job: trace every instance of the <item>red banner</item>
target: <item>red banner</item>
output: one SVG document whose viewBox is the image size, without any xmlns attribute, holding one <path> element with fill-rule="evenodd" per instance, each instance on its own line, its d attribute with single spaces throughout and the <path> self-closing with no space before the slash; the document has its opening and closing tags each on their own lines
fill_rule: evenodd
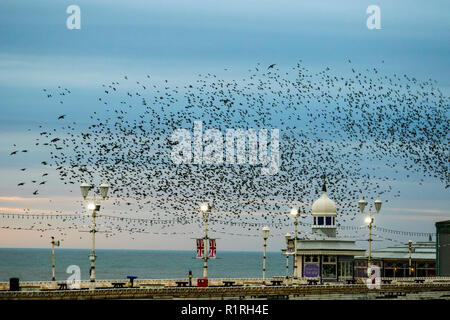
<svg viewBox="0 0 450 320">
<path fill-rule="evenodd" d="M 204 255 L 204 243 L 203 239 L 196 239 L 197 249 L 197 253 L 196 258 L 202 258 L 204 257 L 203 253 Z"/>
<path fill-rule="evenodd" d="M 213 259 L 216 258 L 216 239 L 209 239 L 209 258 Z"/>
</svg>

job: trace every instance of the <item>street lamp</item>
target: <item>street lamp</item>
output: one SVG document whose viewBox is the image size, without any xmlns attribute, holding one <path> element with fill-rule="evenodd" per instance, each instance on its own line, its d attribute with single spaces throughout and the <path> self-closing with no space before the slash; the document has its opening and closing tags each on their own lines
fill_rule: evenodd
<svg viewBox="0 0 450 320">
<path fill-rule="evenodd" d="M 85 182 L 83 182 L 80 186 L 80 188 L 83 199 L 87 199 L 86 198 L 91 187 L 90 185 Z"/>
<path fill-rule="evenodd" d="M 286 279 L 290 278 L 289 277 L 289 257 L 288 253 L 289 241 L 290 241 L 292 237 L 290 233 L 288 233 L 285 235 L 286 243 Z"/>
<path fill-rule="evenodd" d="M 95 289 L 95 262 L 96 258 L 95 251 L 95 233 L 97 232 L 95 218 L 97 217 L 97 213 L 100 209 L 100 205 L 99 201 L 107 198 L 108 191 L 109 189 L 109 185 L 105 183 L 102 183 L 99 188 L 100 189 L 101 199 L 97 199 L 94 194 L 94 197 L 90 199 L 87 197 L 90 189 L 93 187 L 85 182 L 83 182 L 80 187 L 81 194 L 84 200 L 88 200 L 89 202 L 87 208 L 90 211 L 92 211 L 92 216 L 93 222 L 91 231 L 92 235 L 92 250 L 89 259 L 91 263 L 90 271 L 90 275 L 91 289 Z"/>
<path fill-rule="evenodd" d="M 298 216 L 299 212 L 298 208 L 295 208 L 295 207 L 291 209 L 290 213 L 294 218 L 294 258 L 293 262 L 294 270 L 294 279 L 297 279 L 297 247 L 298 227 Z"/>
<path fill-rule="evenodd" d="M 412 253 L 415 251 L 413 247 L 412 246 L 413 243 L 412 240 L 410 240 L 408 241 L 409 253 L 409 275 L 411 278 L 413 270 L 412 265 Z"/>
<path fill-rule="evenodd" d="M 269 236 L 270 231 L 269 227 L 266 226 L 262 228 L 262 234 L 264 241 L 264 247 L 263 264 L 263 285 L 265 284 L 265 280 L 266 264 L 266 248 L 267 244 L 266 243 Z"/>
<path fill-rule="evenodd" d="M 204 252 L 203 257 L 204 261 L 203 272 L 203 278 L 207 278 L 207 260 L 208 262 L 207 249 L 208 243 L 207 226 L 208 222 L 209 214 L 211 210 L 211 206 L 207 203 L 206 202 L 202 204 L 201 203 L 200 210 L 203 214 L 204 224 L 204 240 L 203 238 L 204 244 Z"/>
<path fill-rule="evenodd" d="M 372 228 L 374 220 L 372 211 L 370 209 L 368 215 L 365 219 L 364 222 L 368 225 L 369 231 L 369 236 L 368 243 L 369 241 L 368 250 L 368 266 L 367 271 L 369 276 L 370 276 L 369 272 L 369 268 L 371 264 L 371 252 L 372 232 Z M 362 213 L 364 213 L 364 210 L 367 204 L 367 202 L 363 199 L 358 201 L 358 205 L 361 212 Z M 374 204 L 376 212 L 378 214 L 381 208 L 382 201 L 378 199 L 374 201 Z"/>
<path fill-rule="evenodd" d="M 100 193 L 103 199 L 106 199 L 107 197 L 108 191 L 109 189 L 109 185 L 105 183 L 103 183 L 99 186 L 100 192 Z"/>
<path fill-rule="evenodd" d="M 55 268 L 54 251 L 54 247 L 60 245 L 60 241 L 55 241 L 53 236 L 51 237 L 52 253 L 52 281 L 55 281 Z"/>
</svg>

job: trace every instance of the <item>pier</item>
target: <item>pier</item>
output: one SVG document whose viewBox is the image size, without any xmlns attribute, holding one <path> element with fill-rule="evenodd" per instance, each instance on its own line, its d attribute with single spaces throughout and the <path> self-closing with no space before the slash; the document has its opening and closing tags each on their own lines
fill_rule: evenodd
<svg viewBox="0 0 450 320">
<path fill-rule="evenodd" d="M 21 282 L 19 291 L 9 291 L 9 284 L 5 282 L 0 283 L 0 300 L 87 300 L 110 299 L 230 299 L 238 300 L 243 299 L 281 299 L 285 300 L 310 299 L 348 299 L 352 300 L 363 299 L 450 299 L 450 277 L 431 277 L 420 279 L 413 278 L 387 279 L 377 288 L 370 288 L 360 280 L 355 284 L 330 283 L 319 285 L 309 285 L 303 281 L 292 283 L 283 282 L 279 285 L 263 285 L 262 279 L 209 279 L 210 286 L 205 288 L 195 287 L 179 287 L 176 282 L 181 282 L 186 279 L 147 279 L 135 280 L 133 288 L 114 288 L 113 283 L 121 280 L 101 280 L 96 282 L 94 291 L 89 288 L 90 281 L 81 281 L 78 289 L 58 289 L 58 282 L 53 281 L 41 282 Z M 224 282 L 233 283 L 225 286 Z"/>
</svg>

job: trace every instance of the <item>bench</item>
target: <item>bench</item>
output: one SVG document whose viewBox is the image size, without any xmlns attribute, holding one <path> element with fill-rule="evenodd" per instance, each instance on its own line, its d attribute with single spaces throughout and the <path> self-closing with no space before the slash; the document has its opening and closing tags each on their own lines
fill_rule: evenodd
<svg viewBox="0 0 450 320">
<path fill-rule="evenodd" d="M 320 280 L 314 279 L 308 279 L 307 281 L 308 285 L 317 285 L 319 281 Z"/>
<path fill-rule="evenodd" d="M 112 283 L 113 287 L 114 288 L 124 288 L 125 283 L 123 282 L 114 282 Z"/>
<path fill-rule="evenodd" d="M 385 284 L 391 284 L 392 280 L 393 279 L 382 279 L 382 283 Z"/>
<path fill-rule="evenodd" d="M 67 283 L 65 282 L 63 283 L 58 283 L 59 289 L 60 290 L 66 290 L 67 288 Z"/>
<path fill-rule="evenodd" d="M 235 281 L 223 281 L 224 286 L 227 287 L 232 287 L 235 283 Z"/>
<path fill-rule="evenodd" d="M 424 283 L 425 280 L 423 279 L 415 279 L 413 280 L 417 283 Z"/>
<path fill-rule="evenodd" d="M 283 281 L 281 280 L 271 280 L 272 285 L 275 286 L 281 286 Z"/>
<path fill-rule="evenodd" d="M 188 281 L 176 281 L 177 287 L 186 287 L 188 283 Z"/>
<path fill-rule="evenodd" d="M 345 282 L 347 284 L 355 284 L 356 282 L 356 280 L 354 279 L 346 279 Z"/>
</svg>

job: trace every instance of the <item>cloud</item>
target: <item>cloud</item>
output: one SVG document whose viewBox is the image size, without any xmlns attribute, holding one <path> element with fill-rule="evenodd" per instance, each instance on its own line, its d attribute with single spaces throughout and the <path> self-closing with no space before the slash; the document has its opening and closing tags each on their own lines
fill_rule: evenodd
<svg viewBox="0 0 450 320">
<path fill-rule="evenodd" d="M 29 198 L 13 196 L 7 197 L 9 196 L 0 196 L 0 201 L 8 201 L 27 202 L 46 202 L 50 200 L 49 198 Z"/>
<path fill-rule="evenodd" d="M 450 215 L 450 211 L 445 210 L 433 209 L 424 209 L 406 208 L 386 208 L 386 211 L 402 212 L 411 213 L 416 213 L 427 214 L 427 213 L 431 214 L 435 214 Z"/>
<path fill-rule="evenodd" d="M 47 214 L 54 213 L 56 212 L 53 210 L 34 209 L 13 208 L 9 207 L 8 207 L 0 207 L 0 213 L 27 213 L 44 214 L 49 213 Z"/>
<path fill-rule="evenodd" d="M 401 221 L 424 221 L 433 223 L 439 221 L 445 220 L 446 219 L 450 219 L 450 216 L 440 216 L 432 215 L 434 216 L 428 215 L 427 216 L 421 215 L 390 215 L 385 217 L 386 218 L 388 217 L 394 219 L 397 223 Z M 404 225 L 402 230 L 404 230 L 405 229 Z M 397 229 L 400 227 L 396 227 Z"/>
</svg>

